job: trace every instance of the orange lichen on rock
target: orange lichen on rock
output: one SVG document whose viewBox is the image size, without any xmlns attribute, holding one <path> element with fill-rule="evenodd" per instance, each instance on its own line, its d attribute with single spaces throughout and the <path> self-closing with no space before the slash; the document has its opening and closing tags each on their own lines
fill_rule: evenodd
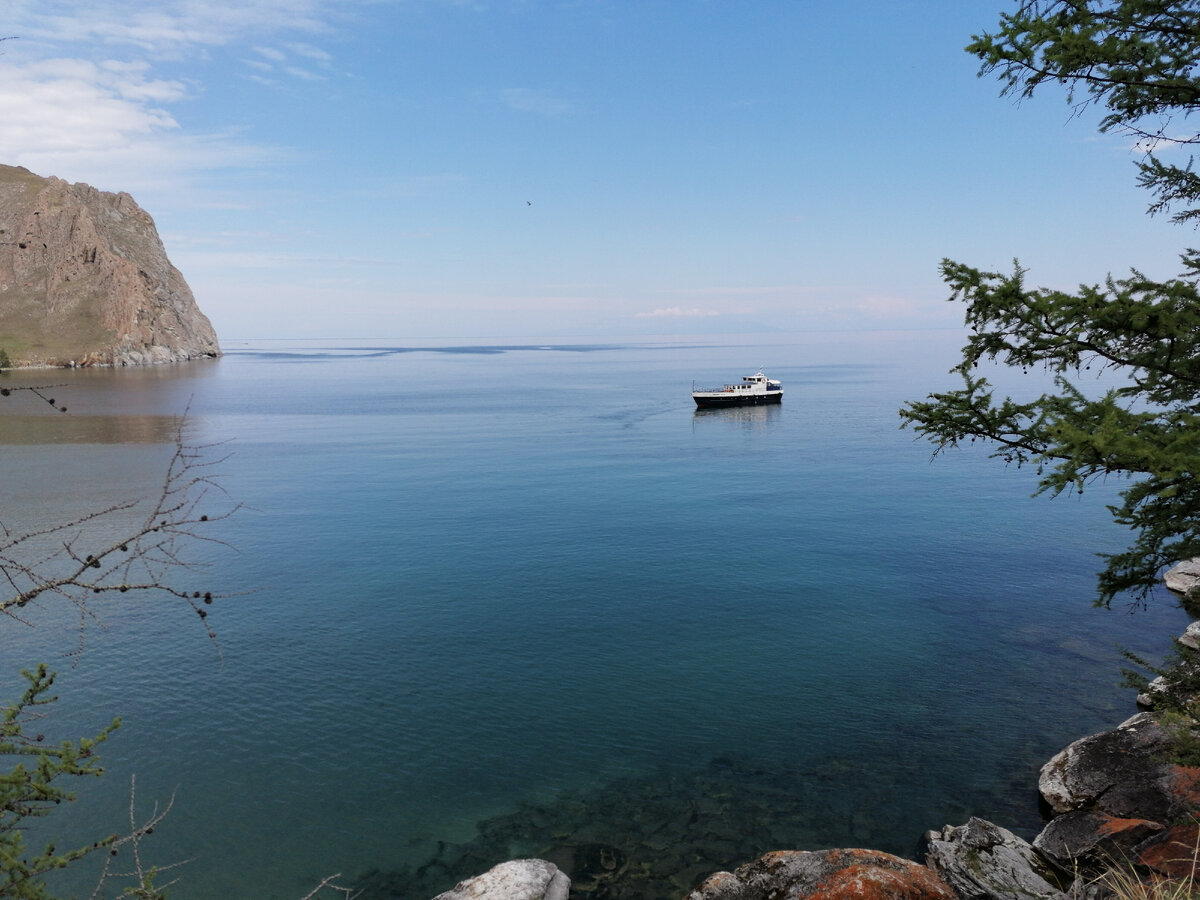
<svg viewBox="0 0 1200 900">
<path fill-rule="evenodd" d="M 853 865 L 832 874 L 807 895 L 814 900 L 891 900 L 926 898 L 930 900 L 956 900 L 955 893 L 928 868 L 908 861 L 900 861 L 906 864 L 899 868 L 874 864 Z"/>
<path fill-rule="evenodd" d="M 690 895 L 689 900 L 788 900 L 815 898 L 824 900 L 956 900 L 956 895 L 931 869 L 900 857 L 878 851 L 858 849 L 838 849 L 821 851 L 773 851 L 739 868 L 735 873 L 719 872 L 710 877 Z"/>
<path fill-rule="evenodd" d="M 1195 878 L 1197 874 L 1197 864 L 1200 853 L 1200 825 L 1194 823 L 1172 827 L 1159 839 L 1143 849 L 1137 858 L 1140 863 L 1160 874 L 1175 878 Z"/>
</svg>

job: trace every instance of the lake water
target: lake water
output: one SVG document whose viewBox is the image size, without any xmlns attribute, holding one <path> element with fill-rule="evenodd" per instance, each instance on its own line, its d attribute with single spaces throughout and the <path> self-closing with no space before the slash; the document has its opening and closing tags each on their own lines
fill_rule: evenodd
<svg viewBox="0 0 1200 900">
<path fill-rule="evenodd" d="M 156 864 L 184 860 L 172 897 L 299 898 L 333 872 L 375 897 L 429 897 L 507 857 L 538 853 L 575 868 L 576 884 L 594 898 L 679 896 L 696 877 L 772 849 L 865 846 L 911 855 L 922 832 L 980 814 L 1029 837 L 1038 829 L 1036 770 L 1069 740 L 1114 725 L 1135 711 L 1131 692 L 1119 687 L 1122 647 L 1158 657 L 1188 619 L 1165 597 L 1145 611 L 1092 609 L 1096 552 L 1124 546 L 1104 507 L 1114 485 L 1078 497 L 1032 498 L 1033 473 L 1007 469 L 974 447 L 936 458 L 897 423 L 901 403 L 949 386 L 960 335 L 937 332 L 614 341 L 228 342 L 223 360 L 147 370 L 14 373 L 7 384 L 50 384 L 66 416 L 18 392 L 0 403 L 0 521 L 19 532 L 158 490 L 176 417 L 188 408 L 187 440 L 206 445 L 230 497 L 247 507 L 214 530 L 226 545 L 197 546 L 198 586 L 232 596 L 211 606 L 219 653 L 190 609 L 174 602 L 107 604 L 81 634 L 78 614 L 43 604 L 35 629 L 6 621 L 0 653 L 0 683 L 11 696 L 19 668 L 42 658 L 59 668 L 61 702 L 45 729 L 57 739 L 92 732 L 118 714 L 125 724 L 102 749 L 109 776 L 82 785 L 68 836 L 88 841 L 127 823 L 133 774 L 140 811 L 174 798 L 174 808 L 143 851 Z M 781 407 L 696 412 L 690 384 L 732 381 L 761 367 L 786 387 Z"/>
</svg>

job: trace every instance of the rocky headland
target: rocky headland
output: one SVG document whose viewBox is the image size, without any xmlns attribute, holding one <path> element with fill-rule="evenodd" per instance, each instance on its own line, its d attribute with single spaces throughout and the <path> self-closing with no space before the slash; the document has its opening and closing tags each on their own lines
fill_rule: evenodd
<svg viewBox="0 0 1200 900">
<path fill-rule="evenodd" d="M 1181 755 L 1181 747 L 1200 743 L 1200 736 L 1156 707 L 1154 689 L 1137 698 L 1143 710 L 1111 730 L 1079 739 L 1053 757 L 1041 769 L 1038 788 L 1047 822 L 1032 843 L 993 823 L 979 818 L 925 833 L 918 861 L 868 849 L 784 850 L 770 852 L 733 870 L 708 875 L 694 890 L 674 895 L 691 900 L 978 900 L 1106 900 L 1116 895 L 1104 872 L 1145 880 L 1195 877 L 1200 866 L 1200 764 L 1200 751 Z M 584 883 L 571 884 L 574 865 L 540 859 L 509 860 L 439 896 L 434 900 L 558 900 L 628 896 L 615 889 L 623 867 L 619 848 L 610 848 L 611 866 L 584 866 Z M 1200 559 L 1173 567 L 1165 579 L 1168 586 L 1189 601 L 1200 601 Z M 1200 651 L 1200 623 L 1194 623 L 1178 640 L 1184 647 Z"/>
<path fill-rule="evenodd" d="M 72 184 L 55 177 L 41 177 L 23 168 L 0 165 L 0 349 L 13 366 L 140 365 L 216 357 L 221 353 L 212 324 L 199 309 L 184 278 L 168 258 L 151 217 L 126 193 L 108 193 L 81 183 Z"/>
</svg>

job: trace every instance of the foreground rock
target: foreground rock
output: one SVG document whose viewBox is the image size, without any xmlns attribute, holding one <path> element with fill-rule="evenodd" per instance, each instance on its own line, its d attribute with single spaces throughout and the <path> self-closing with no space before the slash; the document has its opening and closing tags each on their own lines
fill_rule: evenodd
<svg viewBox="0 0 1200 900">
<path fill-rule="evenodd" d="M 55 178 L 43 178 L 21 168 L 0 165 L 0 346 L 14 365 L 132 365 L 171 362 L 221 355 L 211 322 L 200 311 L 183 277 L 168 259 L 151 217 L 126 193 L 114 194 Z"/>
<path fill-rule="evenodd" d="M 1038 898 L 1055 900 L 1064 896 L 1057 886 L 1058 876 L 1051 865 L 1029 844 L 1009 831 L 984 820 L 972 817 L 965 826 L 945 828 L 927 835 L 926 863 L 950 886 L 957 897 L 967 900 L 1031 900 Z"/>
<path fill-rule="evenodd" d="M 1177 763 L 1180 734 L 1163 727 L 1152 713 L 1139 713 L 1111 731 L 1089 736 L 1071 744 L 1043 767 L 1038 787 L 1045 803 L 1055 815 L 1033 844 L 1042 854 L 1064 867 L 1095 869 L 1122 860 L 1159 875 L 1189 874 L 1196 859 L 1197 821 L 1200 814 L 1200 768 Z"/>
<path fill-rule="evenodd" d="M 931 869 L 893 855 L 875 851 L 852 849 L 820 851 L 782 851 L 769 853 L 731 873 L 718 871 L 688 896 L 688 900 L 798 900 L 802 898 L 856 898 L 860 900 L 955 900 L 955 893 Z"/>
<path fill-rule="evenodd" d="M 1170 766 L 1162 760 L 1171 745 L 1171 739 L 1150 713 L 1140 713 L 1127 720 L 1115 729 L 1077 740 L 1054 756 L 1041 770 L 1038 787 L 1043 800 L 1055 815 L 1081 809 L 1096 809 L 1117 817 L 1139 816 L 1152 819 L 1170 818 L 1184 812 L 1169 790 Z"/>
<path fill-rule="evenodd" d="M 500 864 L 483 874 L 460 883 L 452 890 L 439 895 L 434 900 L 567 900 L 571 883 L 569 878 L 552 863 L 539 859 L 510 860 Z"/>
</svg>

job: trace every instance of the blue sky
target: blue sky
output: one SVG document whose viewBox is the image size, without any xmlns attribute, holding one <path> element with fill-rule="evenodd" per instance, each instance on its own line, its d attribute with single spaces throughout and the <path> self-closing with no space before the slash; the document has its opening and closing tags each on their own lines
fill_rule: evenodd
<svg viewBox="0 0 1200 900">
<path fill-rule="evenodd" d="M 961 50 L 973 33 L 993 28 L 1008 0 L 253 0 L 7 0 L 1 22 L 0 101 L 0 162 L 132 195 L 154 216 L 168 251 L 224 340 L 247 338 L 545 337 L 953 327 L 962 321 L 937 275 L 941 257 L 1004 270 L 1018 257 L 1035 283 L 1066 288 L 1136 266 L 1151 275 L 1171 276 L 1193 233 L 1143 215 L 1149 199 L 1134 186 L 1134 153 L 1127 138 L 1098 135 L 1094 110 L 1075 114 L 1060 93 L 1016 103 Z"/>
</svg>

